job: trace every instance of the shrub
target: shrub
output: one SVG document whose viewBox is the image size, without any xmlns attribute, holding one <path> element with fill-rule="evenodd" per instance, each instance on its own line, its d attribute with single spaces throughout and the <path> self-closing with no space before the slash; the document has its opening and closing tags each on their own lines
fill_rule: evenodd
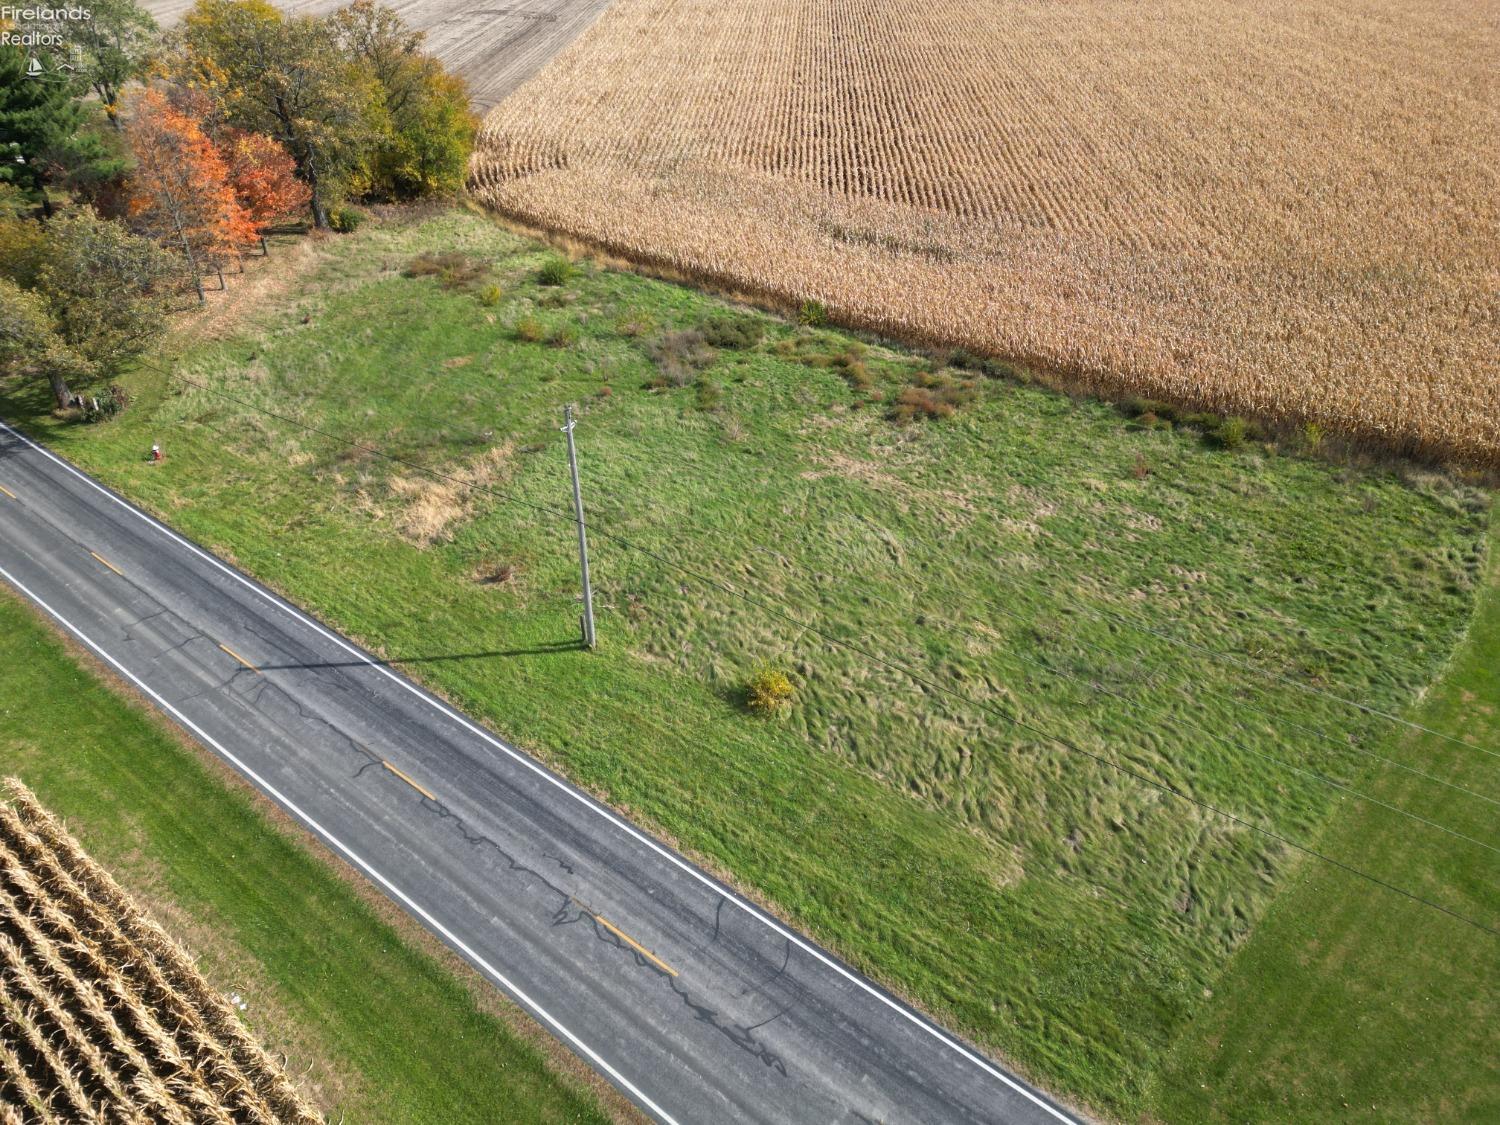
<svg viewBox="0 0 1500 1125">
<path fill-rule="evenodd" d="M 650 383 L 656 387 L 683 387 L 691 383 L 699 372 L 710 365 L 716 357 L 716 352 L 708 343 L 701 331 L 690 329 L 666 333 L 651 342 L 646 351 L 658 369 L 658 374 Z"/>
<path fill-rule="evenodd" d="M 761 666 L 754 671 L 746 687 L 746 703 L 751 711 L 765 715 L 778 715 L 788 710 L 793 702 L 795 692 L 789 676 L 782 670 L 769 666 Z"/>
<path fill-rule="evenodd" d="M 578 328 L 570 324 L 563 324 L 553 329 L 547 338 L 551 345 L 558 348 L 569 348 L 576 344 L 579 338 Z"/>
<path fill-rule="evenodd" d="M 86 396 L 83 420 L 90 423 L 107 421 L 124 411 L 129 401 L 128 396 L 118 384 L 110 384 L 104 396 Z"/>
<path fill-rule="evenodd" d="M 545 330 L 542 324 L 536 318 L 529 316 L 523 316 L 515 323 L 514 330 L 517 339 L 524 342 L 533 343 L 539 342 L 545 337 Z"/>
<path fill-rule="evenodd" d="M 1124 412 L 1131 417 L 1142 418 L 1148 415 L 1161 420 L 1174 421 L 1178 418 L 1177 411 L 1170 404 L 1151 399 L 1135 397 L 1125 400 L 1121 405 Z"/>
<path fill-rule="evenodd" d="M 1183 414 L 1180 420 L 1181 424 L 1185 426 L 1195 428 L 1207 434 L 1216 434 L 1223 421 L 1217 414 L 1205 412 Z"/>
<path fill-rule="evenodd" d="M 537 277 L 539 284 L 546 286 L 560 286 L 566 284 L 573 276 L 574 268 L 571 262 L 561 255 L 555 255 L 548 258 L 539 269 Z"/>
<path fill-rule="evenodd" d="M 723 389 L 715 382 L 706 378 L 699 378 L 697 385 L 697 405 L 700 410 L 712 412 L 718 409 L 722 402 L 723 396 Z"/>
<path fill-rule="evenodd" d="M 804 301 L 801 305 L 798 312 L 798 319 L 799 323 L 806 326 L 815 327 L 825 325 L 828 320 L 827 310 L 821 302 L 809 299 Z"/>
<path fill-rule="evenodd" d="M 748 350 L 758 346 L 764 334 L 764 326 L 758 319 L 747 316 L 740 317 L 721 315 L 704 322 L 700 329 L 706 341 L 711 345 L 718 348 Z"/>
<path fill-rule="evenodd" d="M 499 286 L 495 284 L 485 285 L 479 292 L 478 299 L 481 304 L 487 307 L 493 307 L 499 304 L 502 297 L 502 292 Z"/>
<path fill-rule="evenodd" d="M 331 210 L 328 216 L 330 228 L 336 232 L 345 234 L 355 232 L 364 221 L 365 217 L 363 213 L 353 208 L 345 206 L 340 206 Z"/>
<path fill-rule="evenodd" d="M 1316 452 L 1322 447 L 1325 435 L 1323 427 L 1315 422 L 1309 421 L 1302 426 L 1301 433 L 1301 439 L 1304 449 L 1310 453 Z"/>
<path fill-rule="evenodd" d="M 1223 420 L 1213 433 L 1219 445 L 1226 449 L 1237 449 L 1243 445 L 1248 435 L 1248 425 L 1244 419 L 1236 416 L 1232 416 Z"/>
</svg>

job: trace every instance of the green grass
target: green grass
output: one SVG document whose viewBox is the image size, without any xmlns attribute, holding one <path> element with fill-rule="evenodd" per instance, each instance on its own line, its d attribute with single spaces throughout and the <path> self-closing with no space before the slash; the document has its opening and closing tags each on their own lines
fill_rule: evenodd
<svg viewBox="0 0 1500 1125">
<path fill-rule="evenodd" d="M 1500 938 L 1419 907 L 1377 897 L 1367 883 L 1321 865 L 1306 865 L 1274 905 L 1216 990 L 1215 1002 L 1187 1028 L 1157 1091 L 1158 1113 L 1167 1120 L 1324 1121 L 1347 1117 L 1391 1122 L 1500 1120 L 1500 1071 L 1495 1054 L 1495 1027 L 1500 1015 Z M 1494 878 L 1495 856 L 1475 862 L 1457 848 L 1441 853 L 1412 848 L 1408 832 L 1362 810 L 1350 810 L 1329 833 L 1324 845 L 1337 852 L 1387 856 L 1390 876 L 1494 927 L 1500 923 L 1500 887 Z M 1412 717 L 1425 727 L 1494 752 L 1500 745 L 1500 549 L 1499 527 L 1492 539 L 1490 578 L 1469 636 L 1451 669 Z M 1412 732 L 1403 754 L 1455 783 L 1500 797 L 1500 761 L 1436 735 Z M 1419 797 L 1419 781 L 1410 777 L 1386 779 L 1377 792 L 1389 802 Z M 1470 799 L 1454 792 L 1445 800 L 1428 800 L 1429 815 L 1456 820 Z"/>
<path fill-rule="evenodd" d="M 0 773 L 20 776 L 52 810 L 62 815 L 87 849 L 195 952 L 211 984 L 246 997 L 248 1026 L 270 1050 L 287 1054 L 289 1071 L 306 1086 L 334 1122 L 488 1122 L 496 1105 L 514 1107 L 516 1121 L 607 1121 L 581 1083 L 550 1072 L 540 1048 L 522 1041 L 495 1015 L 483 1013 L 452 971 L 402 938 L 308 847 L 273 827 L 244 790 L 232 789 L 157 719 L 127 702 L 77 662 L 29 608 L 5 591 L 0 605 Z"/>
<path fill-rule="evenodd" d="M 92 428 L 57 423 L 29 391 L 0 402 L 58 449 L 394 659 L 464 657 L 409 665 L 409 671 L 750 886 L 852 961 L 1060 1090 L 1123 1116 L 1148 1108 L 1156 1071 L 1282 884 L 1307 872 L 1282 845 L 1127 778 L 1087 754 L 1148 774 L 1266 828 L 1313 843 L 1355 802 L 1271 757 L 1361 788 L 1389 772 L 1358 752 L 1420 756 L 1383 722 L 1284 681 L 1403 710 L 1429 684 L 1462 636 L 1481 577 L 1488 497 L 1437 475 L 1357 471 L 1130 422 L 1113 409 L 1025 385 L 933 371 L 928 358 L 755 314 L 761 342 L 706 351 L 683 336 L 725 316 L 724 302 L 686 288 L 584 266 L 559 287 L 537 283 L 548 252 L 469 213 L 382 224 L 322 246 L 317 268 L 224 340 L 183 332 L 171 360 L 180 372 L 255 404 L 426 465 L 483 479 L 522 502 L 430 488 L 420 475 L 145 369 L 126 381 L 137 401 L 121 420 Z M 565 401 L 583 403 L 578 434 L 591 522 L 601 648 L 590 655 L 569 648 L 579 613 L 573 529 L 561 514 L 570 500 L 558 422 Z M 401 271 L 418 252 L 448 249 L 485 260 L 500 302 Z M 798 700 L 781 720 L 746 714 L 744 682 L 762 664 L 790 671 Z M 1401 799 L 1471 835 L 1490 831 L 1492 805 L 1447 802 L 1426 786 Z M 951 417 L 897 426 L 887 412 L 912 387 L 957 405 Z M 1381 876 L 1401 876 L 1406 861 L 1334 833 L 1326 844 Z M 918 671 L 929 686 L 773 615 L 766 606 Z M 1455 841 L 1383 812 L 1412 850 L 1451 851 Z M 759 607 L 697 583 L 682 566 L 754 595 Z M 1142 630 L 1163 633 L 1263 671 L 1210 659 Z M 1007 721 L 1008 715 L 1069 740 L 1075 751 Z M 162 467 L 142 463 L 153 439 L 168 452 Z M 438 517 L 458 517 L 428 544 Z M 661 563 L 608 535 L 645 545 Z"/>
</svg>

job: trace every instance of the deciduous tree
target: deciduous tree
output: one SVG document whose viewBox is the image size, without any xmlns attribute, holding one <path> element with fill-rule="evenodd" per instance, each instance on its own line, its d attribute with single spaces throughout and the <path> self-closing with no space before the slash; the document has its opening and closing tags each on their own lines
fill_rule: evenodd
<svg viewBox="0 0 1500 1125">
<path fill-rule="evenodd" d="M 208 265 L 220 270 L 224 257 L 237 252 L 256 238 L 255 225 L 237 200 L 229 179 L 229 167 L 197 121 L 174 108 L 159 90 L 147 88 L 130 100 L 123 128 L 136 164 L 129 181 L 128 211 L 133 225 L 159 242 L 181 250 L 199 296 L 203 301 L 202 272 Z"/>
<path fill-rule="evenodd" d="M 86 383 L 106 379 L 147 346 L 163 327 L 168 287 L 175 271 L 170 258 L 149 240 L 136 236 L 118 222 L 101 219 L 85 207 L 46 223 L 47 252 L 36 279 L 35 292 L 45 299 L 65 361 L 47 373 L 59 408 L 67 405 L 70 390 L 64 375 Z"/>
<path fill-rule="evenodd" d="M 77 359 L 68 350 L 55 330 L 47 301 L 42 295 L 25 289 L 6 278 L 0 278 L 0 372 L 31 377 L 38 376 L 47 377 L 59 405 L 66 403 L 70 393 L 66 380 L 68 371 L 77 365 Z"/>
<path fill-rule="evenodd" d="M 285 18 L 265 0 L 199 0 L 184 19 L 185 65 L 191 80 L 215 91 L 224 103 L 228 123 L 270 136 L 282 143 L 295 162 L 299 177 L 307 184 L 314 225 L 328 228 L 328 207 L 363 161 L 371 139 L 370 118 L 377 94 L 373 76 L 344 53 L 329 22 L 311 17 Z"/>
<path fill-rule="evenodd" d="M 112 125 L 118 126 L 117 114 L 120 94 L 129 82 L 142 77 L 160 38 L 159 29 L 153 17 L 134 0 L 89 0 L 89 19 L 57 19 L 44 26 L 65 40 L 70 48 L 67 60 L 77 67 L 76 80 L 80 91 L 93 90 Z"/>
<path fill-rule="evenodd" d="M 237 201 L 260 238 L 261 246 L 265 251 L 264 229 L 292 215 L 308 204 L 311 195 L 309 187 L 296 178 L 294 161 L 280 143 L 264 135 L 230 128 L 219 135 L 219 147 L 227 162 L 229 182 Z"/>
<path fill-rule="evenodd" d="M 462 186 L 478 123 L 469 106 L 469 94 L 462 80 L 448 73 L 437 60 L 422 52 L 423 34 L 409 29 L 395 10 L 370 0 L 357 0 L 329 17 L 344 52 L 364 66 L 376 82 L 379 94 L 378 112 L 371 119 L 380 136 L 368 163 L 370 189 L 399 199 L 452 190 Z"/>
</svg>

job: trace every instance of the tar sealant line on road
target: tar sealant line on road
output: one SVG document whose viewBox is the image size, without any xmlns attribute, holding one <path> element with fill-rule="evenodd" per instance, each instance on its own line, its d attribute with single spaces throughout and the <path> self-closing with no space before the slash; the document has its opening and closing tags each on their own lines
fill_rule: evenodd
<svg viewBox="0 0 1500 1125">
<path fill-rule="evenodd" d="M 272 605 L 296 619 L 467 730 L 492 745 L 687 874 L 724 897 L 730 903 L 860 989 L 971 1064 L 990 1075 L 1058 1121 L 1071 1124 L 1077 1120 L 1036 1091 L 1019 1082 L 927 1018 L 867 980 L 736 893 L 540 765 L 474 723 L 448 705 L 398 675 L 280 597 L 248 578 L 8 424 L 0 421 L 0 428 L 136 517 L 196 555 Z"/>
<path fill-rule="evenodd" d="M 36 604 L 203 743 L 226 760 L 274 800 L 367 875 L 509 994 L 533 1013 L 640 1104 L 667 1125 L 678 1125 L 677 1121 L 546 1010 L 402 890 L 267 781 L 124 666 L 95 641 L 0 566 L 0 577 Z"/>
</svg>

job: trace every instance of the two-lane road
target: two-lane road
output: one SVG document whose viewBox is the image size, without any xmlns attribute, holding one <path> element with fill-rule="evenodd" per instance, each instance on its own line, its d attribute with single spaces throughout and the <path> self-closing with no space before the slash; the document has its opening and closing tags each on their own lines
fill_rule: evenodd
<svg viewBox="0 0 1500 1125">
<path fill-rule="evenodd" d="M 464 957 L 651 1115 L 663 1121 L 946 1122 L 1055 1123 L 1072 1119 L 1050 1100 L 941 1030 L 642 831 L 286 602 L 12 430 L 0 424 L 0 575 Z M 494 1119 L 497 1107 L 474 1107 L 475 1120 Z"/>
</svg>

